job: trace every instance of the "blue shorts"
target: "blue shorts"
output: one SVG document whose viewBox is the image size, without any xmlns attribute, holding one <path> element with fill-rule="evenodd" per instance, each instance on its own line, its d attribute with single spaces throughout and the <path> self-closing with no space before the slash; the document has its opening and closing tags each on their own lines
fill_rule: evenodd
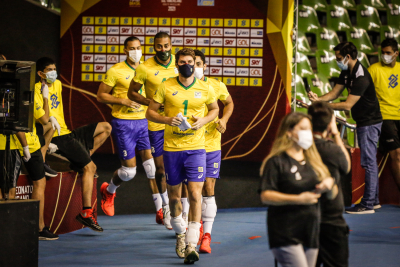
<svg viewBox="0 0 400 267">
<path fill-rule="evenodd" d="M 221 159 L 221 150 L 217 150 L 219 151 L 207 152 L 206 155 L 206 177 L 211 178 L 220 178 L 219 175 L 220 171 Z"/>
<path fill-rule="evenodd" d="M 164 141 L 164 130 L 156 131 L 150 131 L 149 129 L 148 134 L 151 146 L 151 152 L 153 157 L 155 158 L 163 155 L 164 149 L 163 151 Z"/>
<path fill-rule="evenodd" d="M 111 122 L 112 128 L 112 134 L 118 150 L 119 157 L 123 160 L 127 160 L 135 157 L 135 147 L 140 151 L 150 149 L 150 145 L 148 133 L 148 124 L 146 119 L 136 120 L 128 120 L 113 118 Z"/>
<path fill-rule="evenodd" d="M 204 182 L 206 177 L 206 153 L 204 149 L 199 150 L 191 150 L 171 152 L 172 151 L 164 151 L 164 164 L 167 184 L 172 186 L 177 185 L 183 182 L 187 179 L 187 182 Z"/>
</svg>

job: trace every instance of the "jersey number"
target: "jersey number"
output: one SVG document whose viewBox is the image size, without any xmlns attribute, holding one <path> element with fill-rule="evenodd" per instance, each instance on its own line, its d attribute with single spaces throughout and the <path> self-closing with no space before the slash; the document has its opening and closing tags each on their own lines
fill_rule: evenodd
<svg viewBox="0 0 400 267">
<path fill-rule="evenodd" d="M 184 107 L 185 105 L 184 110 L 184 116 L 188 115 L 187 114 L 188 102 L 188 100 L 185 100 L 183 103 Z"/>
</svg>

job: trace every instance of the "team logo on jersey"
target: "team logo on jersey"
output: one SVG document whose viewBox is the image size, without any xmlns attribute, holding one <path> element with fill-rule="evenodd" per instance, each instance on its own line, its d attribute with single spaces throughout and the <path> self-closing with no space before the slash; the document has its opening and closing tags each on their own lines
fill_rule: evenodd
<svg viewBox="0 0 400 267">
<path fill-rule="evenodd" d="M 175 96 L 178 92 L 179 91 L 175 91 L 172 95 Z"/>
<path fill-rule="evenodd" d="M 203 174 L 200 174 L 198 177 L 198 179 L 201 179 L 203 176 Z"/>
<path fill-rule="evenodd" d="M 159 73 L 159 71 L 158 71 L 153 75 L 157 76 Z"/>
<path fill-rule="evenodd" d="M 194 97 L 197 98 L 201 98 L 201 92 L 194 92 Z"/>
<path fill-rule="evenodd" d="M 198 172 L 203 172 L 203 167 L 198 167 Z"/>
<path fill-rule="evenodd" d="M 217 170 L 216 170 L 212 173 L 215 174 L 219 171 Z"/>
<path fill-rule="evenodd" d="M 389 79 L 389 84 L 388 88 L 395 88 L 398 84 L 398 74 L 396 75 L 392 74 L 388 79 Z"/>
<path fill-rule="evenodd" d="M 129 79 L 130 75 L 127 77 L 125 78 L 128 79 Z"/>
<path fill-rule="evenodd" d="M 214 168 L 218 168 L 219 163 L 218 165 L 218 163 L 214 163 Z"/>
<path fill-rule="evenodd" d="M 57 108 L 60 103 L 58 100 L 57 102 L 58 98 L 57 93 L 52 95 L 51 96 L 50 98 L 52 102 L 51 107 L 51 109 L 57 109 Z"/>
</svg>

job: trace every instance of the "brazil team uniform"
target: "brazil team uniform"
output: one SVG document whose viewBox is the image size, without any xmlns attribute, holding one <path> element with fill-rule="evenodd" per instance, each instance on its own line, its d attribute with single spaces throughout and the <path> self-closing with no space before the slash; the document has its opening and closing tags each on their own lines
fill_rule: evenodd
<svg viewBox="0 0 400 267">
<path fill-rule="evenodd" d="M 206 161 L 206 177 L 213 178 L 219 178 L 220 169 L 221 161 L 221 133 L 216 129 L 217 125 L 215 122 L 218 120 L 218 117 L 211 122 L 205 125 L 205 139 Z M 229 97 L 229 93 L 225 84 L 215 79 L 211 79 L 206 77 L 204 81 L 210 85 L 214 89 L 215 95 L 217 100 L 225 100 Z M 205 116 L 208 112 L 207 108 Z"/>
<path fill-rule="evenodd" d="M 111 124 L 113 129 L 112 134 L 117 146 L 120 159 L 127 160 L 135 157 L 135 150 L 136 146 L 139 151 L 150 149 L 150 144 L 148 134 L 148 123 L 145 118 L 145 114 L 147 107 L 142 105 L 137 109 L 132 108 L 122 105 L 113 104 L 112 109 L 112 114 L 113 118 Z M 129 87 L 131 81 L 135 75 L 135 69 L 127 63 L 127 60 L 116 64 L 107 71 L 105 79 L 103 83 L 112 87 L 112 95 L 117 98 L 128 99 L 127 94 Z M 139 93 L 145 97 L 143 85 L 139 92 Z"/>
<path fill-rule="evenodd" d="M 170 62 L 166 65 L 161 64 L 155 56 L 147 60 L 136 69 L 136 76 L 134 77 L 134 81 L 144 85 L 146 96 L 147 98 L 152 99 L 158 87 L 161 83 L 169 78 L 178 76 L 178 71 L 175 66 L 175 56 L 171 54 Z M 149 138 L 153 157 L 158 157 L 163 155 L 164 133 L 165 125 L 156 123 L 150 121 L 148 122 Z M 159 111 L 160 115 L 164 115 L 164 112 Z"/>
<path fill-rule="evenodd" d="M 180 183 L 187 179 L 188 182 L 204 182 L 206 176 L 205 172 L 206 168 L 205 133 L 205 127 L 195 130 L 190 129 L 181 132 L 178 127 L 165 125 L 164 150 L 164 164 L 167 184 L 172 186 Z M 203 117 L 208 104 L 215 102 L 215 93 L 209 84 L 195 78 L 193 82 L 190 86 L 186 87 L 179 82 L 179 77 L 168 79 L 161 84 L 154 95 L 154 101 L 164 105 L 165 116 L 170 117 L 174 117 L 181 112 L 183 116 L 187 117 L 188 121 L 191 125 L 195 122 L 191 116 Z"/>
<path fill-rule="evenodd" d="M 76 168 L 81 169 L 91 162 L 90 153 L 89 151 L 93 148 L 94 138 L 93 138 L 97 123 L 95 123 L 80 127 L 71 132 L 66 125 L 64 117 L 62 95 L 62 85 L 60 81 L 56 80 L 49 89 L 49 115 L 55 117 L 60 125 L 61 131 L 59 137 L 57 131 L 55 131 L 51 142 L 58 146 L 58 149 L 56 153 L 60 154 L 68 159 Z M 39 81 L 35 86 L 35 95 L 40 92 L 41 88 L 41 84 Z M 43 106 L 43 99 L 41 98 L 37 101 L 39 105 Z"/>
<path fill-rule="evenodd" d="M 369 67 L 368 71 L 369 71 L 373 80 L 383 119 L 383 121 L 379 143 L 380 148 L 386 151 L 394 150 L 400 147 L 400 87 L 398 77 L 400 70 L 400 63 L 396 62 L 393 68 L 382 64 L 378 62 Z"/>
</svg>

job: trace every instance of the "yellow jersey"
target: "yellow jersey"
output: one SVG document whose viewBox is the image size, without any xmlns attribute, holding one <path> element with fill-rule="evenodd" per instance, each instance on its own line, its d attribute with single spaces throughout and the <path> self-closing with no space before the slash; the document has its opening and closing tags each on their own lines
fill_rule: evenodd
<svg viewBox="0 0 400 267">
<path fill-rule="evenodd" d="M 127 61 L 123 61 L 112 66 L 107 72 L 103 83 L 111 87 L 112 87 L 112 95 L 117 98 L 129 99 L 128 98 L 127 94 L 129 87 L 131 81 L 135 75 L 135 70 Z M 147 107 L 143 105 L 138 109 L 131 108 L 123 105 L 113 104 L 112 107 L 112 116 L 116 118 L 121 119 L 134 120 L 145 119 L 145 114 Z M 146 97 L 142 86 L 139 93 L 145 97 Z"/>
<path fill-rule="evenodd" d="M 178 71 L 175 65 L 175 56 L 171 55 L 170 61 L 166 66 L 160 63 L 155 56 L 147 60 L 136 69 L 136 74 L 133 80 L 138 83 L 143 84 L 145 88 L 145 92 L 148 99 L 153 99 L 156 90 L 162 82 L 170 78 L 178 76 Z M 150 131 L 159 131 L 165 129 L 165 125 L 152 122 L 148 121 L 148 127 Z M 165 114 L 162 112 L 158 112 L 162 115 Z"/>
<path fill-rule="evenodd" d="M 374 84 L 382 115 L 384 120 L 400 120 L 400 83 L 399 79 L 400 69 L 400 63 L 396 62 L 395 66 L 393 68 L 391 67 L 382 65 L 381 62 L 377 62 L 369 67 L 368 70 L 371 75 Z"/>
<path fill-rule="evenodd" d="M 13 150 L 18 149 L 19 147 L 19 141 L 16 136 L 17 135 L 10 135 L 10 149 Z M 6 136 L 2 134 L 0 134 L 0 150 L 5 150 L 6 142 Z"/>
<path fill-rule="evenodd" d="M 65 122 L 63 109 L 62 94 L 62 86 L 61 82 L 57 79 L 52 85 L 49 89 L 49 116 L 54 116 L 57 120 L 61 128 L 61 131 L 60 136 L 68 134 L 71 132 L 68 128 Z M 37 91 L 41 96 L 41 82 L 39 82 L 35 84 L 35 99 Z M 40 106 L 43 106 L 43 101 L 42 97 L 37 101 Z M 58 136 L 58 132 L 56 130 L 53 136 L 53 137 L 57 137 Z"/>
<path fill-rule="evenodd" d="M 205 125 L 205 146 L 206 152 L 210 152 L 217 151 L 221 150 L 221 133 L 216 129 L 217 125 L 215 122 L 218 120 L 218 117 L 211 122 Z M 210 85 L 214 89 L 216 100 L 225 100 L 229 97 L 229 93 L 225 84 L 215 79 L 211 79 L 206 77 L 204 81 Z M 206 109 L 205 116 L 208 112 L 208 109 Z"/>
<path fill-rule="evenodd" d="M 195 122 L 191 116 L 204 117 L 205 111 L 207 109 L 207 105 L 216 101 L 214 89 L 207 83 L 195 78 L 192 84 L 187 87 L 180 83 L 178 76 L 167 80 L 160 84 L 154 95 L 154 101 L 164 105 L 165 116 L 170 117 L 174 117 L 181 112 L 183 116 L 187 117 L 190 124 Z M 196 131 L 191 129 L 184 131 L 180 131 L 178 127 L 166 125 L 165 127 L 164 140 L 164 151 L 180 151 L 205 149 L 205 139 L 204 135 L 205 129 L 204 127 Z"/>
</svg>

